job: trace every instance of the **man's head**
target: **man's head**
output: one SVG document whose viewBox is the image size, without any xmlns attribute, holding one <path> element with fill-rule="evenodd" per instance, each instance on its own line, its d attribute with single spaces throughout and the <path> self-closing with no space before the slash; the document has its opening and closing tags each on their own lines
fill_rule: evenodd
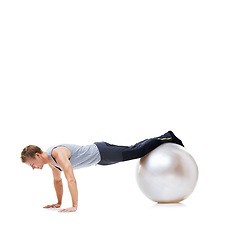
<svg viewBox="0 0 240 240">
<path fill-rule="evenodd" d="M 44 160 L 42 155 L 43 153 L 43 151 L 38 147 L 34 145 L 29 145 L 22 150 L 21 155 L 21 159 L 23 163 L 25 163 L 30 166 L 34 169 L 36 168 L 38 169 L 42 169 L 44 164 Z"/>
</svg>

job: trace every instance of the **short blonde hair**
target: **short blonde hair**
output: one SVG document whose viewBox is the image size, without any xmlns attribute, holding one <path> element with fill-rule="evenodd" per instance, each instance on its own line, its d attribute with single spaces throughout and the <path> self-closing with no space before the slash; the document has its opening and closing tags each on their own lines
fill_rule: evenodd
<svg viewBox="0 0 240 240">
<path fill-rule="evenodd" d="M 27 158 L 35 158 L 35 154 L 37 153 L 41 153 L 40 154 L 44 152 L 37 146 L 33 145 L 29 145 L 27 146 L 22 150 L 21 155 L 21 159 L 23 163 L 25 163 Z"/>
</svg>

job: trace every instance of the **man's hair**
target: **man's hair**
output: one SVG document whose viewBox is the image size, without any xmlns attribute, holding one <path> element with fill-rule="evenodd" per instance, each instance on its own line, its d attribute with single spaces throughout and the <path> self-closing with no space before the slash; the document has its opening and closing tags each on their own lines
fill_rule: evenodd
<svg viewBox="0 0 240 240">
<path fill-rule="evenodd" d="M 27 146 L 22 150 L 21 155 L 21 159 L 23 163 L 25 163 L 27 158 L 35 158 L 35 154 L 37 153 L 41 153 L 39 154 L 43 153 L 41 149 L 37 146 L 33 145 L 28 145 L 30 146 Z"/>
</svg>

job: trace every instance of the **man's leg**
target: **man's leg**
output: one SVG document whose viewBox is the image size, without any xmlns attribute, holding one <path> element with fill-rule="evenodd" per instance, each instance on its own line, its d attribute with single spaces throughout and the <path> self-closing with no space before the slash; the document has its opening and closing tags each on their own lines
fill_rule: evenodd
<svg viewBox="0 0 240 240">
<path fill-rule="evenodd" d="M 174 143 L 184 146 L 181 140 L 176 137 L 172 131 L 168 131 L 168 132 L 158 137 L 147 139 L 135 144 L 136 145 L 131 146 L 127 149 L 124 150 L 122 154 L 123 154 L 123 161 L 139 158 L 143 157 L 144 156 L 162 144 L 167 143 Z"/>
<path fill-rule="evenodd" d="M 102 165 L 108 165 L 113 164 L 124 161 L 140 158 L 144 156 L 162 144 L 170 142 L 178 144 L 182 146 L 183 146 L 182 141 L 175 136 L 172 131 L 170 131 L 160 136 L 144 140 L 131 146 L 119 146 L 111 144 L 104 142 L 97 142 L 95 143 L 97 146 L 99 150 L 101 157 L 101 161 L 97 164 Z"/>
<path fill-rule="evenodd" d="M 99 150 L 101 158 L 101 161 L 97 164 L 102 165 L 108 165 L 117 163 L 123 161 L 123 157 L 122 152 L 130 147 L 126 146 L 119 146 L 107 143 L 108 142 L 95 142 Z"/>
</svg>

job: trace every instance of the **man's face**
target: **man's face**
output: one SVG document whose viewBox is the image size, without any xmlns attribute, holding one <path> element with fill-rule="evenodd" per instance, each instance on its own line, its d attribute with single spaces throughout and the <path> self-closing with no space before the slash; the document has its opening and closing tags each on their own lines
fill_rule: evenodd
<svg viewBox="0 0 240 240">
<path fill-rule="evenodd" d="M 36 169 L 42 169 L 44 164 L 43 163 L 43 162 L 39 156 L 34 157 L 36 158 L 27 158 L 26 162 L 25 163 L 30 166 L 31 166 L 33 170 Z"/>
</svg>

